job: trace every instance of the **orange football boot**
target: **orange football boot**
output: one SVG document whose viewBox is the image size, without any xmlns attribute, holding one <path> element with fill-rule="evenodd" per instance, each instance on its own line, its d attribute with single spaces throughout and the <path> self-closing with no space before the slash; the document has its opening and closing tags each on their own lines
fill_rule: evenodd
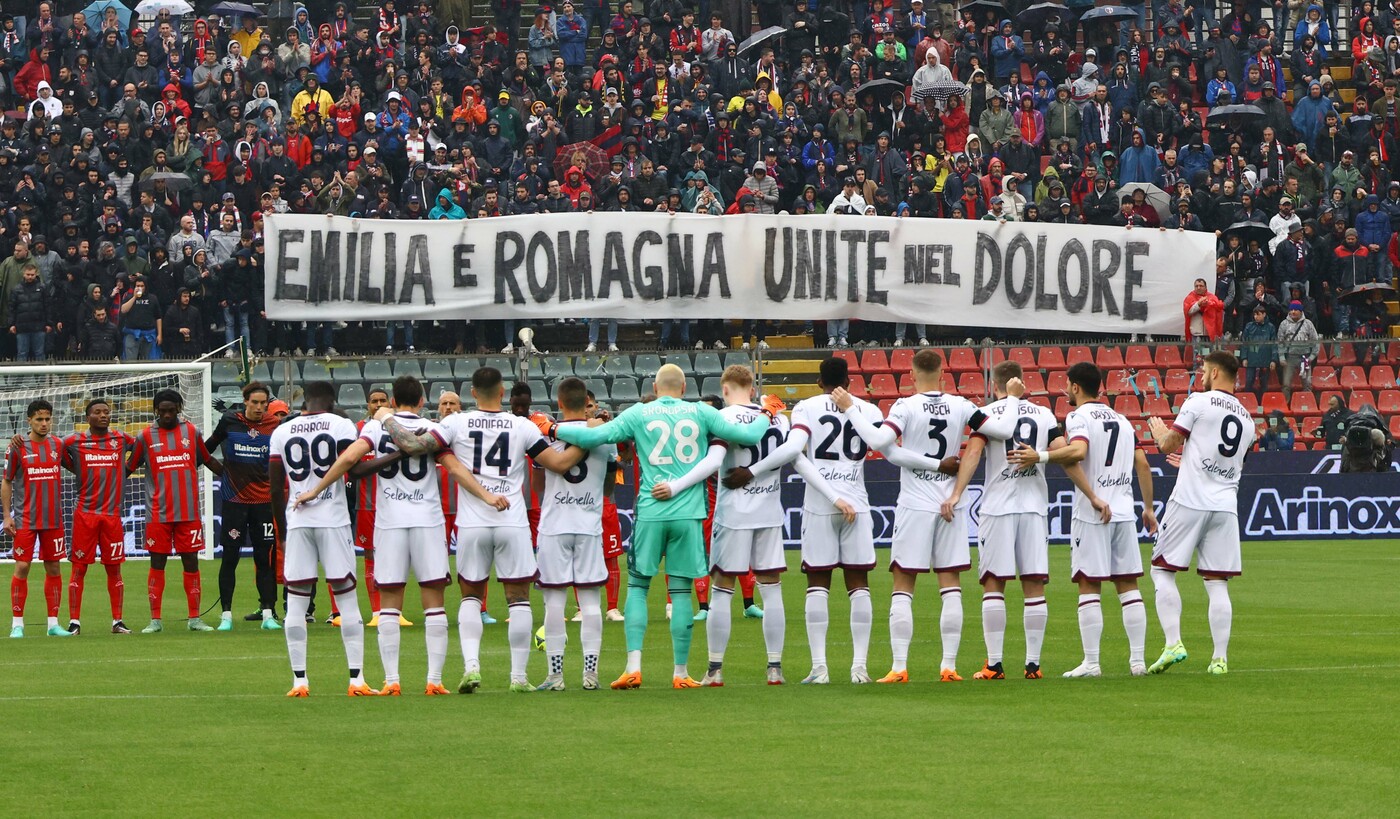
<svg viewBox="0 0 1400 819">
<path fill-rule="evenodd" d="M 378 696 L 401 696 L 401 687 L 399 683 L 386 683 L 379 691 Z"/>
<path fill-rule="evenodd" d="M 610 687 L 614 690 L 628 690 L 640 688 L 642 684 L 642 675 L 640 671 L 635 672 L 626 672 L 616 680 L 612 682 Z"/>
<path fill-rule="evenodd" d="M 909 676 L 907 670 L 896 671 L 892 670 L 886 675 L 875 682 L 883 684 L 892 684 L 897 683 L 901 684 L 909 682 Z"/>
<path fill-rule="evenodd" d="M 964 680 L 955 670 L 949 669 L 942 669 L 940 675 L 940 682 L 956 682 Z"/>
</svg>

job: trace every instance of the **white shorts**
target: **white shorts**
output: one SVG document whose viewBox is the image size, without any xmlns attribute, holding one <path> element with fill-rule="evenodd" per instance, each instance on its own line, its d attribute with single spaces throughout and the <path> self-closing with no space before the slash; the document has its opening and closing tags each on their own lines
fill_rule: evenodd
<svg viewBox="0 0 1400 819">
<path fill-rule="evenodd" d="M 356 563 L 353 542 L 353 532 L 350 526 L 330 528 L 300 527 L 289 530 L 284 541 L 285 550 L 283 575 L 287 585 L 300 585 L 314 583 L 319 576 L 318 565 L 324 566 L 327 583 L 355 579 Z"/>
<path fill-rule="evenodd" d="M 498 581 L 505 583 L 522 583 L 534 581 L 538 575 L 538 566 L 528 527 L 459 527 L 457 535 L 457 573 L 462 580 L 472 583 L 487 582 L 494 564 Z"/>
<path fill-rule="evenodd" d="M 905 508 L 896 506 L 891 551 L 891 570 L 897 568 L 909 573 L 943 572 L 957 572 L 971 568 L 966 508 L 955 510 L 953 522 L 945 521 L 939 513 Z"/>
<path fill-rule="evenodd" d="M 979 542 L 978 567 L 979 581 L 984 581 L 989 577 L 1005 580 L 1016 578 L 1046 581 L 1049 577 L 1047 527 L 1046 515 L 1036 513 L 1013 513 L 1004 515 L 984 516 L 979 520 Z"/>
<path fill-rule="evenodd" d="M 823 515 L 803 512 L 801 556 L 804 571 L 827 571 L 838 568 L 868 571 L 876 566 L 872 519 L 869 512 L 858 513 L 853 523 L 847 524 L 842 514 Z"/>
<path fill-rule="evenodd" d="M 1143 576 L 1141 556 L 1135 523 L 1131 521 L 1112 522 L 1107 524 L 1077 520 L 1072 521 L 1071 532 L 1072 547 L 1071 558 L 1071 578 L 1076 581 L 1082 579 L 1099 582 L 1132 579 Z"/>
<path fill-rule="evenodd" d="M 782 572 L 786 570 L 782 526 L 753 529 L 734 529 L 716 524 L 713 528 L 711 545 L 710 564 L 712 572 L 730 576 L 745 576 L 750 570 L 763 574 Z"/>
<path fill-rule="evenodd" d="M 1242 567 L 1238 517 L 1235 512 L 1195 510 L 1169 500 L 1161 523 L 1157 542 L 1152 553 L 1152 565 L 1173 571 L 1188 571 L 1193 553 L 1197 556 L 1197 573 L 1231 576 L 1240 575 Z"/>
<path fill-rule="evenodd" d="M 544 588 L 583 587 L 594 587 L 606 584 L 608 574 L 603 555 L 602 533 L 595 535 L 573 534 L 539 535 L 538 568 L 539 585 Z"/>
<path fill-rule="evenodd" d="M 439 525 L 424 527 L 402 528 L 375 528 L 375 579 L 379 586 L 401 586 L 406 585 L 410 568 L 420 586 L 444 586 L 448 583 L 449 569 L 443 528 Z"/>
</svg>

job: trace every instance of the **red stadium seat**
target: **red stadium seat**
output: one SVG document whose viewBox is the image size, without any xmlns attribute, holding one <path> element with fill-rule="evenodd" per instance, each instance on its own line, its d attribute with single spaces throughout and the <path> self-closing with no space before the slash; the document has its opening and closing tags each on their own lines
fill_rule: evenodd
<svg viewBox="0 0 1400 819">
<path fill-rule="evenodd" d="M 1400 341 L 1393 341 L 1385 345 L 1382 355 L 1382 360 L 1393 365 L 1400 364 Z"/>
<path fill-rule="evenodd" d="M 892 350 L 890 361 L 890 371 L 896 373 L 901 373 L 908 372 L 912 366 L 912 361 L 916 350 L 912 348 L 903 347 Z"/>
<path fill-rule="evenodd" d="M 1362 406 L 1369 404 L 1374 406 L 1376 402 L 1374 394 L 1369 390 L 1355 390 L 1349 395 L 1348 406 L 1351 410 L 1355 411 L 1359 410 Z"/>
<path fill-rule="evenodd" d="M 1301 415 L 1318 414 L 1319 411 L 1315 397 L 1311 391 L 1298 391 L 1293 394 L 1290 403 L 1290 411 L 1296 415 Z"/>
<path fill-rule="evenodd" d="M 1143 411 L 1144 415 L 1149 417 L 1154 416 L 1167 420 L 1174 416 L 1172 408 L 1165 397 L 1149 396 L 1144 399 L 1142 403 Z"/>
<path fill-rule="evenodd" d="M 1332 397 L 1338 397 L 1344 405 L 1346 401 L 1346 396 L 1343 392 L 1336 390 L 1324 390 L 1319 392 L 1318 400 L 1320 406 L 1327 407 Z"/>
<path fill-rule="evenodd" d="M 1236 397 L 1249 413 L 1253 416 L 1259 415 L 1260 411 L 1260 407 L 1257 397 L 1251 392 L 1240 392 Z"/>
<path fill-rule="evenodd" d="M 957 390 L 954 376 L 949 372 L 945 371 L 941 374 L 940 391 L 946 393 L 955 393 Z"/>
<path fill-rule="evenodd" d="M 890 411 L 895 403 L 895 399 L 882 399 L 877 404 L 882 415 L 888 416 Z"/>
<path fill-rule="evenodd" d="M 1067 391 L 1069 382 L 1065 371 L 1060 370 L 1050 372 L 1047 377 L 1047 389 L 1050 394 L 1056 396 L 1061 396 Z"/>
<path fill-rule="evenodd" d="M 1057 418 L 1064 419 L 1073 409 L 1069 401 L 1068 397 L 1061 395 L 1055 399 L 1054 404 L 1053 411 Z"/>
<path fill-rule="evenodd" d="M 1319 362 L 1324 361 L 1323 355 L 1327 356 L 1324 362 L 1339 367 L 1354 365 L 1357 363 L 1356 353 L 1354 345 L 1346 343 L 1337 344 L 1335 349 L 1330 349 L 1327 344 L 1322 345 L 1322 353 L 1319 357 Z"/>
<path fill-rule="evenodd" d="M 888 373 L 892 372 L 888 358 L 885 352 L 880 349 L 866 349 L 860 353 L 860 370 L 865 373 Z"/>
<path fill-rule="evenodd" d="M 1162 390 L 1164 385 L 1164 380 L 1161 373 L 1155 369 L 1150 368 L 1143 370 L 1139 370 L 1131 382 L 1135 384 L 1140 391 L 1146 393 L 1150 393 Z"/>
<path fill-rule="evenodd" d="M 1339 384 L 1338 374 L 1335 368 L 1329 365 L 1318 365 L 1313 368 L 1312 373 L 1312 385 L 1314 390 L 1333 389 L 1337 389 Z"/>
<path fill-rule="evenodd" d="M 1396 373 L 1391 367 L 1383 365 L 1373 365 L 1370 369 L 1368 375 L 1369 386 L 1374 389 L 1379 390 L 1386 390 L 1396 388 Z"/>
<path fill-rule="evenodd" d="M 1013 361 L 1021 365 L 1024 371 L 1036 370 L 1040 368 L 1035 359 L 1033 351 L 1029 348 L 1023 347 L 1014 347 L 1009 351 L 1008 360 Z"/>
<path fill-rule="evenodd" d="M 1103 390 L 1109 394 L 1113 395 L 1132 392 L 1132 388 L 1128 383 L 1128 375 L 1126 370 L 1113 370 L 1108 373 L 1103 386 Z"/>
<path fill-rule="evenodd" d="M 1094 357 L 1092 352 L 1089 347 L 1081 345 L 1069 347 L 1066 356 L 1066 365 L 1071 366 L 1080 362 L 1094 363 Z"/>
<path fill-rule="evenodd" d="M 1114 346 L 1100 346 L 1097 350 L 1095 356 L 1095 360 L 1099 367 L 1106 369 L 1111 369 L 1122 368 L 1127 366 L 1124 360 L 1121 348 Z"/>
<path fill-rule="evenodd" d="M 848 373 L 857 373 L 861 372 L 858 356 L 852 349 L 836 349 L 831 351 L 831 357 L 838 358 L 846 361 L 848 366 Z"/>
<path fill-rule="evenodd" d="M 1067 364 L 1062 349 L 1057 346 L 1048 346 L 1040 349 L 1038 355 L 1037 361 L 1040 368 L 1047 371 L 1058 370 L 1066 370 Z"/>
<path fill-rule="evenodd" d="M 859 396 L 865 396 L 867 392 L 867 386 L 863 375 L 857 374 L 849 375 L 849 384 L 847 388 L 851 394 Z"/>
<path fill-rule="evenodd" d="M 1143 408 L 1137 396 L 1130 394 L 1119 395 L 1113 399 L 1113 409 L 1117 412 L 1129 418 L 1138 418 L 1143 416 Z"/>
<path fill-rule="evenodd" d="M 913 395 L 917 390 L 914 377 L 911 371 L 899 375 L 899 391 L 902 396 L 906 396 Z"/>
<path fill-rule="evenodd" d="M 1042 395 L 1046 394 L 1047 390 L 1043 375 L 1037 370 L 1023 371 L 1022 380 L 1026 387 L 1027 395 Z"/>
<path fill-rule="evenodd" d="M 982 369 L 978 362 L 976 354 L 970 349 L 966 347 L 956 347 L 949 350 L 948 354 L 947 369 L 952 372 L 957 373 L 967 372 Z"/>
<path fill-rule="evenodd" d="M 1155 366 L 1162 369 L 1182 368 L 1186 366 L 1181 354 L 1180 346 L 1173 344 L 1165 344 L 1157 346 L 1155 356 Z"/>
<path fill-rule="evenodd" d="M 1278 411 L 1286 414 L 1290 411 L 1288 404 L 1281 392 L 1266 392 L 1263 397 L 1262 406 L 1263 413 L 1267 415 L 1275 411 Z"/>
<path fill-rule="evenodd" d="M 899 390 L 893 375 L 886 373 L 879 373 L 871 376 L 869 391 L 871 396 L 876 400 L 899 397 Z"/>
<path fill-rule="evenodd" d="M 1400 440 L 1400 415 L 1396 415 L 1391 418 L 1389 425 L 1389 430 L 1392 436 Z"/>
<path fill-rule="evenodd" d="M 1006 360 L 1007 356 L 1005 350 L 1000 347 L 990 347 L 982 350 L 979 354 L 978 358 L 980 365 L 990 368 Z"/>
<path fill-rule="evenodd" d="M 985 397 L 987 392 L 987 385 L 985 375 L 980 371 L 964 372 L 959 376 L 958 387 L 958 393 L 967 399 L 981 399 Z"/>
<path fill-rule="evenodd" d="M 1340 380 L 1339 382 L 1342 389 L 1352 390 L 1357 389 L 1365 389 L 1368 385 L 1368 381 L 1364 371 L 1360 366 L 1344 366 L 1341 371 Z"/>
<path fill-rule="evenodd" d="M 1149 442 L 1153 440 L 1151 436 L 1150 428 L 1146 420 L 1139 419 L 1132 419 L 1131 424 L 1135 432 L 1137 439 L 1142 442 Z"/>
<path fill-rule="evenodd" d="M 1053 407 L 1048 395 L 1044 395 L 1040 394 L 1032 395 L 1028 393 L 1027 398 L 1030 402 L 1053 412 Z"/>
<path fill-rule="evenodd" d="M 1127 367 L 1138 369 L 1150 368 L 1155 366 L 1151 351 L 1148 347 L 1140 345 L 1134 345 L 1127 348 L 1125 359 L 1125 363 Z"/>
<path fill-rule="evenodd" d="M 1179 368 L 1167 370 L 1163 385 L 1163 389 L 1168 392 L 1188 392 L 1192 391 L 1192 373 L 1185 369 Z"/>
<path fill-rule="evenodd" d="M 1380 391 L 1377 397 L 1378 399 L 1377 408 L 1380 412 L 1388 414 L 1393 413 L 1400 413 L 1400 390 L 1390 389 Z"/>
<path fill-rule="evenodd" d="M 1325 441 L 1317 441 L 1312 445 L 1311 449 L 1316 450 L 1327 450 L 1329 447 Z"/>
</svg>

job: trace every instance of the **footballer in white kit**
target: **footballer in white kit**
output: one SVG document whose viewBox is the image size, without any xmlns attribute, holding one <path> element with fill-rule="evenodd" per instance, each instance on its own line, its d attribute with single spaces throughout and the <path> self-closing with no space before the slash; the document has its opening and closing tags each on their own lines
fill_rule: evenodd
<svg viewBox="0 0 1400 819">
<path fill-rule="evenodd" d="M 287 617 L 284 627 L 294 678 L 289 697 L 309 696 L 306 668 L 307 640 L 306 617 L 320 565 L 324 567 L 327 584 L 341 612 L 341 634 L 349 669 L 349 696 L 375 695 L 362 678 L 364 626 L 356 593 L 355 560 L 351 523 L 343 481 L 331 482 L 310 502 L 292 507 L 287 501 L 313 488 L 357 437 L 356 425 L 347 418 L 332 413 L 335 393 L 329 382 L 313 382 L 305 386 L 306 412 L 276 427 L 269 439 L 269 480 L 274 519 L 283 538 L 285 588 L 287 592 Z"/>
<path fill-rule="evenodd" d="M 850 619 L 853 648 L 851 681 L 858 684 L 872 681 L 866 669 L 872 612 L 867 573 L 876 566 L 872 522 L 864 479 L 864 463 L 868 448 L 833 400 L 829 392 L 849 385 L 848 364 L 842 359 L 832 357 L 822 361 L 818 383 L 826 394 L 802 400 L 793 409 L 787 441 L 752 466 L 729 470 L 722 483 L 732 490 L 743 486 L 806 454 L 829 487 L 830 497 L 809 481 L 804 492 L 801 557 L 808 584 L 805 609 L 812 670 L 802 683 L 823 684 L 830 682 L 825 658 L 829 592 L 833 570 L 841 567 L 851 604 Z M 877 425 L 883 420 L 877 407 L 857 398 L 853 410 Z"/>
<path fill-rule="evenodd" d="M 1083 361 L 1068 368 L 1069 396 L 1075 408 L 1067 417 L 1065 426 L 1066 446 L 1046 452 L 1021 444 L 1007 458 L 1019 467 L 1039 463 L 1080 464 L 1083 471 L 1067 473 L 1076 486 L 1071 535 L 1071 573 L 1079 588 L 1078 614 L 1084 657 L 1083 663 L 1063 675 L 1067 677 L 1100 677 L 1099 652 L 1102 631 L 1101 584 L 1110 580 L 1116 585 L 1130 648 L 1129 669 L 1135 677 L 1147 673 L 1144 658 L 1146 614 L 1136 579 L 1143 574 L 1132 486 L 1135 472 L 1145 505 L 1141 518 L 1149 534 L 1158 531 L 1153 505 L 1152 474 L 1144 454 L 1136 445 L 1135 432 L 1127 419 L 1098 400 L 1103 375 L 1095 365 Z"/>
<path fill-rule="evenodd" d="M 998 440 L 1009 438 L 1015 419 L 998 417 L 994 422 L 968 399 L 940 392 L 943 361 L 938 352 L 925 348 L 914 355 L 911 366 L 917 392 L 896 401 L 882 427 L 878 429 L 863 416 L 853 414 L 854 405 L 844 391 L 834 396 L 866 443 L 878 450 L 901 469 L 890 567 L 894 577 L 890 616 L 892 668 L 880 683 L 908 683 L 907 657 L 913 630 L 912 597 L 918 573 L 937 572 L 942 604 L 940 627 L 942 647 L 940 681 L 961 681 L 956 669 L 963 620 L 960 573 L 971 567 L 966 504 L 952 501 L 956 473 L 943 470 L 943 459 L 957 457 L 967 428 Z M 975 463 L 967 471 L 969 479 Z"/>
<path fill-rule="evenodd" d="M 1233 609 L 1228 592 L 1227 579 L 1240 575 L 1242 568 L 1237 506 L 1239 485 L 1246 457 L 1254 443 L 1256 432 L 1250 413 L 1233 394 L 1240 362 L 1231 353 L 1221 351 L 1208 354 L 1202 362 L 1202 385 L 1205 391 L 1189 395 L 1170 427 L 1161 418 L 1150 418 L 1151 432 L 1161 452 L 1170 455 L 1180 452 L 1180 474 L 1169 499 L 1152 559 L 1152 576 L 1156 590 L 1156 605 L 1167 643 L 1160 658 L 1148 670 L 1158 674 L 1188 658 L 1180 636 L 1181 600 L 1175 573 L 1187 570 L 1194 555 L 1207 592 L 1209 622 L 1215 647 L 1207 672 L 1218 675 L 1228 673 L 1227 657 Z"/>
</svg>

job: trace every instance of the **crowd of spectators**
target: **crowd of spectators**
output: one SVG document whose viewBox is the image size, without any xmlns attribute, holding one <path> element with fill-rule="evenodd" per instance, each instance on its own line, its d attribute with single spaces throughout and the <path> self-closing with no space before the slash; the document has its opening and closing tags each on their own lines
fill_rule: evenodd
<svg viewBox="0 0 1400 819">
<path fill-rule="evenodd" d="M 343 325 L 268 323 L 263 312 L 262 227 L 265 213 L 326 213 L 380 219 L 455 219 L 597 210 L 879 215 L 1034 221 L 1215 232 L 1220 250 L 1209 290 L 1219 303 L 1218 319 L 1195 325 L 1209 339 L 1274 333 L 1297 310 L 1321 336 L 1388 336 L 1387 293 L 1400 252 L 1400 0 L 1376 4 L 1166 0 L 1128 5 L 1136 19 L 1078 22 L 1089 2 L 1046 11 L 1012 0 L 1005 11 L 920 0 L 587 0 L 542 3 L 529 19 L 518 0 L 491 0 L 495 20 L 469 27 L 457 3 L 382 3 L 359 17 L 346 3 L 274 4 L 274 17 L 137 18 L 66 16 L 46 0 L 24 19 L 6 16 L 0 29 L 4 118 L 0 131 L 0 358 L 193 356 L 242 337 L 254 352 L 393 348 L 502 349 L 513 335 L 504 322 L 400 323 L 372 333 L 343 331 Z M 926 339 L 927 328 L 840 322 L 815 332 L 833 345 Z M 663 327 L 666 343 L 721 345 L 728 335 L 717 321 Z M 579 167 L 561 149 L 581 141 L 617 142 L 606 165 Z M 755 21 L 787 31 L 741 51 Z M 615 344 L 614 326 L 590 329 L 590 343 Z M 747 321 L 743 332 L 762 342 L 765 324 Z M 1350 77 L 1331 77 L 1350 53 Z M 1188 304 L 1185 335 L 1196 336 Z"/>
</svg>

